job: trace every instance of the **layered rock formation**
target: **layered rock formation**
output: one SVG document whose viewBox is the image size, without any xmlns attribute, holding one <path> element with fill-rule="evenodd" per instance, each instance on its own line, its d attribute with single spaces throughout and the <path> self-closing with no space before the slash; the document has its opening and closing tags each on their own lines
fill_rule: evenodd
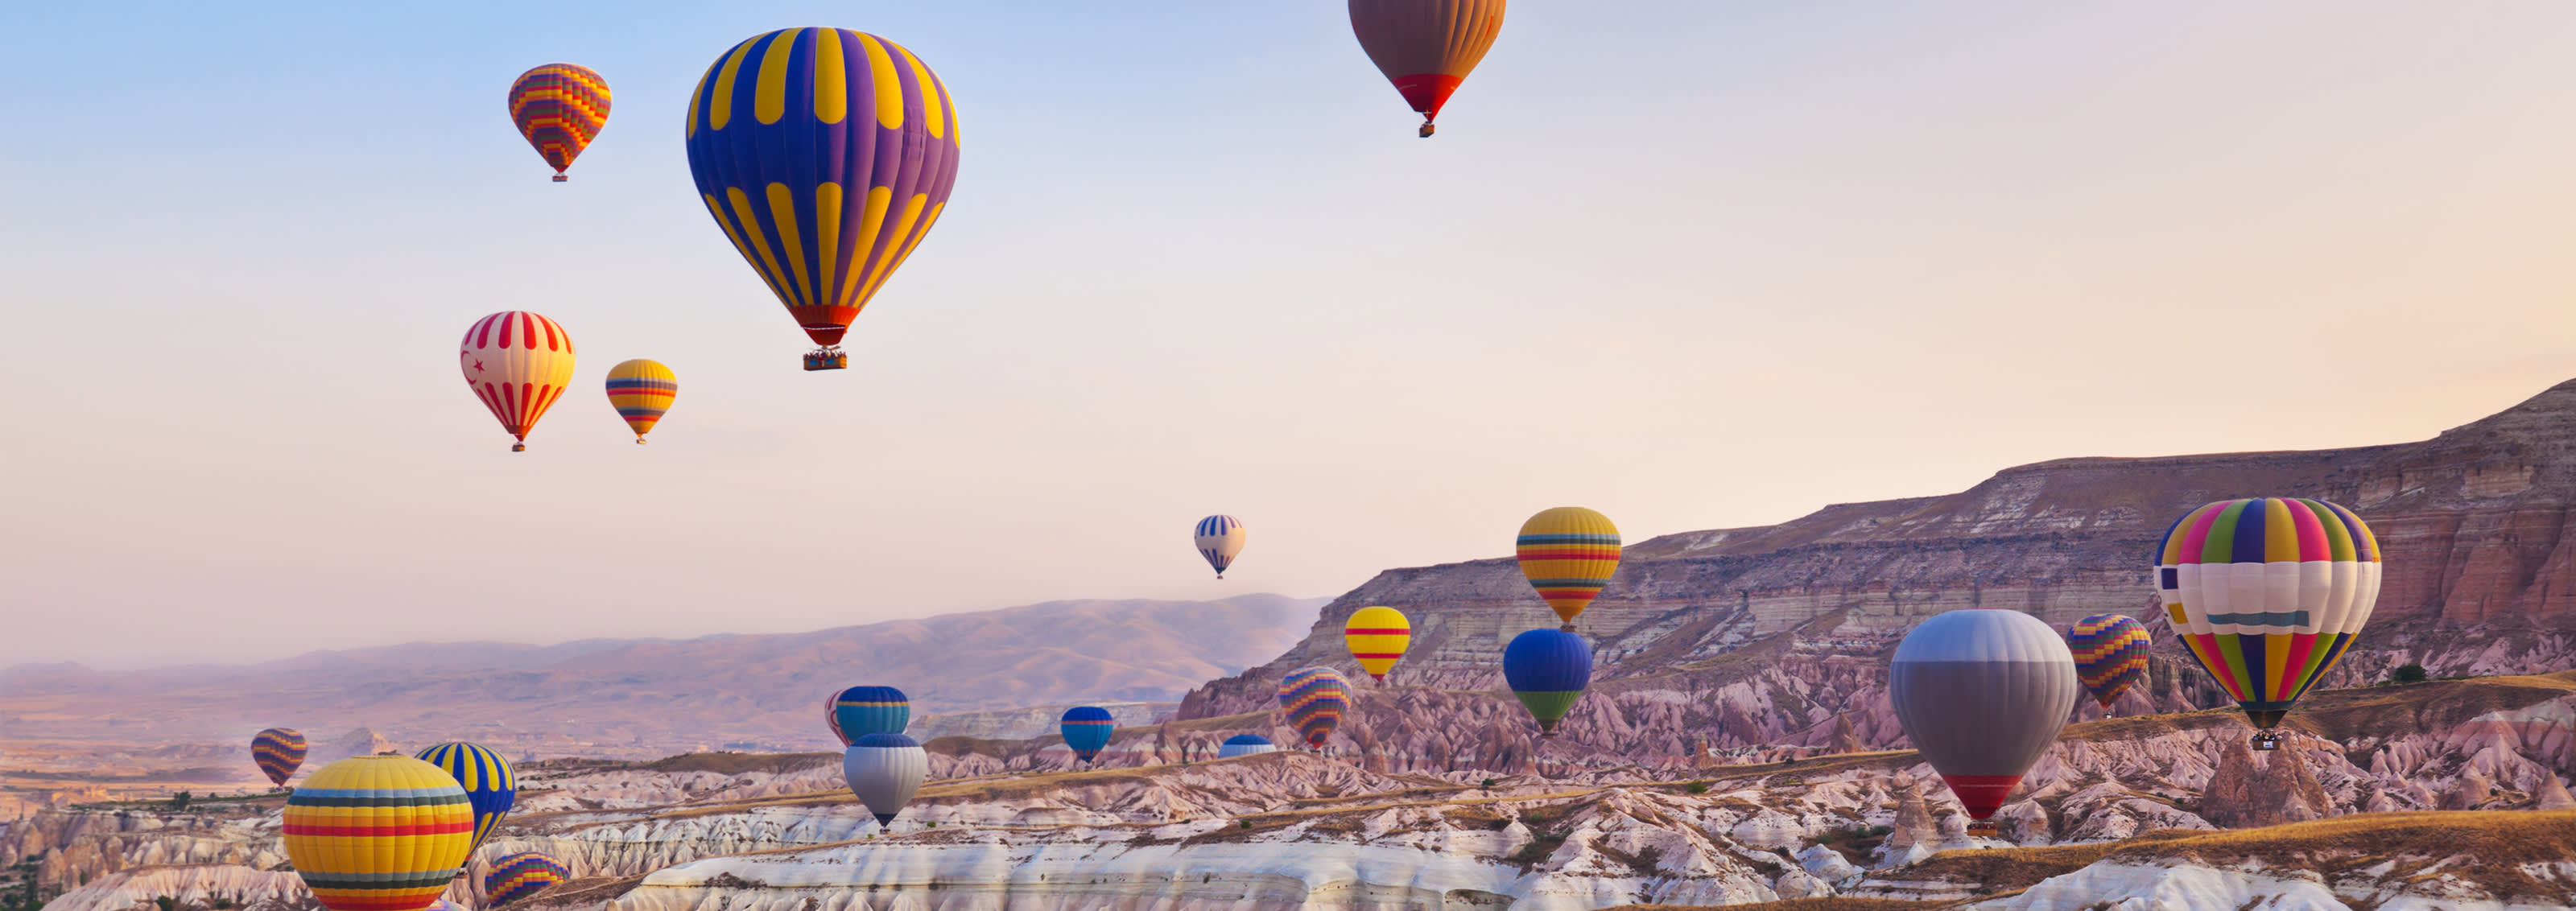
<svg viewBox="0 0 2576 911">
<path fill-rule="evenodd" d="M 1885 654 L 1915 621 L 1941 611 L 1970 607 L 2024 610 L 2061 627 L 2089 613 L 2140 615 L 2160 637 L 2151 685 L 2118 708 L 2121 714 L 2222 705 L 2221 695 L 2169 636 L 2150 588 L 2145 554 L 2174 518 L 2210 500 L 2253 495 L 2317 496 L 2351 506 L 2371 522 L 2386 555 L 2386 580 L 2371 627 L 2326 684 L 2344 686 L 2380 679 L 2394 666 L 2417 662 L 2439 676 L 2532 673 L 2576 667 L 2576 534 L 2567 534 L 2576 497 L 2576 381 L 2503 412 L 2418 443 L 2334 450 L 2132 459 L 2068 459 L 2013 468 L 1957 495 L 1832 506 L 1780 526 L 1671 534 L 1628 546 L 1619 574 L 1577 624 L 1597 653 L 1593 691 L 1564 725 L 1577 753 L 1651 762 L 1695 755 L 1700 741 L 1721 749 L 1785 744 L 1824 748 L 1848 725 L 1848 742 L 1870 748 L 1903 744 L 1883 697 Z M 1274 683 L 1290 669 L 1316 663 L 1354 672 L 1339 634 L 1346 617 L 1364 605 L 1395 605 L 1413 619 L 1414 645 L 1389 679 L 1405 692 L 1366 700 L 1364 720 L 1397 768 L 1475 767 L 1536 749 L 1499 679 L 1500 646 L 1521 630 L 1555 623 L 1508 558 L 1387 571 L 1328 605 L 1306 639 L 1274 661 L 1192 691 L 1178 717 L 1209 718 L 1269 709 Z"/>
</svg>

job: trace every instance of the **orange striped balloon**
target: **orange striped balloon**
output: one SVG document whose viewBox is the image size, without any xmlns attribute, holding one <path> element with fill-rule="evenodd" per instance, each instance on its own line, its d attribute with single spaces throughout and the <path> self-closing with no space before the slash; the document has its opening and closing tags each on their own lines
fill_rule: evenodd
<svg viewBox="0 0 2576 911">
<path fill-rule="evenodd" d="M 1346 643 L 1362 669 L 1382 684 L 1392 667 L 1403 655 L 1410 642 L 1410 629 L 1407 617 L 1393 607 L 1371 606 L 1355 611 L 1346 623 L 1345 632 Z"/>
<path fill-rule="evenodd" d="M 507 97 L 511 118 L 526 140 L 556 172 L 551 181 L 567 182 L 565 172 L 604 127 L 612 105 L 608 85 L 598 73 L 575 64 L 555 63 L 534 67 L 515 80 Z"/>
<path fill-rule="evenodd" d="M 1621 557 L 1621 540 L 1618 530 L 1605 515 L 1583 507 L 1558 507 L 1541 511 L 1525 522 L 1516 541 L 1516 557 L 1527 580 L 1570 631 L 1573 620 L 1589 606 L 1615 572 Z"/>
<path fill-rule="evenodd" d="M 474 818 L 467 794 L 454 778 L 438 767 L 408 756 L 360 756 L 335 762 L 314 773 L 291 795 L 283 815 L 284 848 L 301 878 L 325 907 L 335 911 L 423 911 L 439 898 L 466 862 L 474 839 Z"/>
</svg>

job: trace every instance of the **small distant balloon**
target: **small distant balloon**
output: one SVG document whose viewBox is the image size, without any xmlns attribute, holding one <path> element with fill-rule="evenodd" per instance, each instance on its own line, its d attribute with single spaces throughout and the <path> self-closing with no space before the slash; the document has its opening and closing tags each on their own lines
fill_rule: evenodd
<svg viewBox="0 0 2576 911">
<path fill-rule="evenodd" d="M 1412 109 L 1425 117 L 1417 135 L 1427 138 L 1434 134 L 1434 121 L 1441 108 L 1490 48 L 1501 28 L 1507 3 L 1503 0 L 1348 0 L 1348 11 L 1352 28 L 1363 49 Z"/>
<path fill-rule="evenodd" d="M 1615 525 L 1603 514 L 1583 507 L 1558 507 L 1540 511 L 1524 523 L 1516 540 L 1516 558 L 1526 579 L 1564 624 L 1562 629 L 1572 632 L 1573 622 L 1597 596 L 1616 571 L 1621 558 L 1621 538 Z"/>
<path fill-rule="evenodd" d="M 875 817 L 882 827 L 888 825 L 916 794 L 927 773 L 926 751 L 913 739 L 901 733 L 871 733 L 858 738 L 844 753 L 845 780 L 852 792 Z"/>
<path fill-rule="evenodd" d="M 601 131 L 610 113 L 611 95 L 608 85 L 598 73 L 574 64 L 554 63 L 532 68 L 516 79 L 509 92 L 508 104 L 512 120 L 526 140 L 555 171 L 552 182 L 567 182 L 566 171 Z"/>
<path fill-rule="evenodd" d="M 1278 748 L 1268 739 L 1259 735 L 1243 734 L 1231 737 L 1222 743 L 1218 755 L 1219 760 L 1275 752 Z"/>
<path fill-rule="evenodd" d="M 506 856 L 495 863 L 483 881 L 489 907 L 498 907 L 526 898 L 571 878 L 568 868 L 557 859 L 543 852 L 524 852 Z"/>
<path fill-rule="evenodd" d="M 637 444 L 646 443 L 645 435 L 650 432 L 666 412 L 676 397 L 676 377 L 664 364 L 646 359 L 631 359 L 615 365 L 609 373 L 606 382 L 606 392 L 612 406 L 635 434 Z"/>
<path fill-rule="evenodd" d="M 1200 554 L 1214 569 L 1219 579 L 1244 547 L 1247 539 L 1247 533 L 1241 521 L 1229 515 L 1212 515 L 1201 519 L 1194 530 L 1194 544 Z"/>
<path fill-rule="evenodd" d="M 1078 760 L 1088 763 L 1093 761 L 1112 738 L 1117 724 L 1108 710 L 1092 706 L 1081 706 L 1070 709 L 1060 717 L 1060 733 L 1068 748 L 1072 750 Z"/>
<path fill-rule="evenodd" d="M 890 686 L 862 685 L 840 690 L 827 700 L 826 719 L 830 730 L 846 747 L 854 744 L 859 738 L 872 733 L 904 733 L 908 727 L 910 704 L 905 692 Z"/>
<path fill-rule="evenodd" d="M 1361 668 L 1381 684 L 1392 667 L 1403 655 L 1409 645 L 1410 631 L 1408 618 L 1395 608 L 1383 606 L 1368 606 L 1354 612 L 1346 623 L 1345 632 L 1346 645 Z"/>
<path fill-rule="evenodd" d="M 451 742 L 430 746 L 414 757 L 440 768 L 454 778 L 469 796 L 474 816 L 473 847 L 477 848 L 489 838 L 514 805 L 516 790 L 515 774 L 506 759 L 491 749 L 473 743 Z"/>
<path fill-rule="evenodd" d="M 261 731 L 252 739 L 251 748 L 255 764 L 276 786 L 283 786 L 306 757 L 308 747 L 306 739 L 299 731 L 283 728 L 269 728 Z"/>
<path fill-rule="evenodd" d="M 524 451 L 526 436 L 569 384 L 574 370 L 575 357 L 572 342 L 561 326 L 546 317 L 526 311 L 508 311 L 481 318 L 468 330 L 460 347 L 460 368 L 469 387 L 516 440 L 511 451 Z"/>
<path fill-rule="evenodd" d="M 2068 638 L 2083 684 L 2102 708 L 2107 710 L 2128 690 L 2145 679 L 2148 668 L 2151 638 L 2145 627 L 2127 615 L 2101 614 L 2084 617 L 2070 628 Z"/>
<path fill-rule="evenodd" d="M 1349 683 L 1335 671 L 1321 666 L 1311 666 L 1290 672 L 1278 687 L 1277 695 L 1292 725 L 1310 748 L 1320 749 L 1337 727 L 1348 705 Z"/>
<path fill-rule="evenodd" d="M 1563 630 L 1534 629 L 1518 634 L 1507 646 L 1502 661 L 1507 683 L 1541 727 L 1542 737 L 1556 737 L 1558 724 L 1587 689 L 1593 666 L 1590 645 L 1577 634 Z"/>
</svg>

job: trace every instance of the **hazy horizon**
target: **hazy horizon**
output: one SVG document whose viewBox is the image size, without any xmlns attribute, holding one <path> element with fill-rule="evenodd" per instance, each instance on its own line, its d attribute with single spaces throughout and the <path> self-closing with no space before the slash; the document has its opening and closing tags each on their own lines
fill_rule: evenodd
<svg viewBox="0 0 2576 911">
<path fill-rule="evenodd" d="M 234 662 L 409 641 L 627 638 L 790 632 L 1103 594 L 1194 601 L 1259 590 L 1341 594 L 1386 568 L 1504 557 L 1524 516 L 1571 503 L 1608 513 L 1632 542 L 1679 531 L 1774 524 L 1833 504 L 1946 493 L 2041 459 L 2340 447 L 2427 439 L 2576 376 L 2576 167 L 2576 5 L 2543 2 L 2074 5 L 2028 2 L 1520 5 L 1429 141 L 1353 40 L 1342 5 L 459 4 L 432 8 L 65 5 L 12 9 L 0 45 L 13 142 L 0 144 L 0 262 L 17 356 L 3 359 L 0 602 L 12 608 L 0 666 L 70 660 L 97 667 Z M 955 194 L 937 228 L 854 325 L 846 372 L 798 371 L 805 340 L 691 194 L 679 132 L 686 93 L 718 53 L 756 32 L 810 23 L 883 33 L 917 53 L 954 93 L 964 150 Z M 563 323 L 581 349 L 574 385 L 518 453 L 454 373 L 452 342 L 480 315 L 522 307 Z M 528 66 L 560 60 L 593 67 L 615 90 L 613 117 L 561 186 L 508 124 L 502 92 Z M 634 356 L 669 363 L 682 389 L 649 446 L 636 447 L 598 389 L 608 366 Z M 1220 583 L 1188 546 L 1190 524 L 1215 511 L 1243 519 L 1250 545 Z"/>
</svg>

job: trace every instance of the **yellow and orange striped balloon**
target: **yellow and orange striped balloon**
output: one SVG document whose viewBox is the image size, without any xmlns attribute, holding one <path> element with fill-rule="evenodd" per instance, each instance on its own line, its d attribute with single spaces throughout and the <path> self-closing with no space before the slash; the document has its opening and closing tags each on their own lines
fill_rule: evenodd
<svg viewBox="0 0 2576 911">
<path fill-rule="evenodd" d="M 1346 643 L 1362 669 L 1382 684 L 1386 675 L 1409 647 L 1410 631 L 1408 619 L 1399 610 L 1384 606 L 1369 606 L 1354 612 L 1346 623 L 1345 632 Z"/>
<path fill-rule="evenodd" d="M 633 359 L 619 363 L 611 369 L 606 382 L 606 391 L 610 402 L 634 433 L 638 444 L 646 442 L 645 438 L 676 398 L 676 376 L 667 366 L 649 359 Z"/>
<path fill-rule="evenodd" d="M 454 778 L 433 764 L 398 755 L 354 757 L 336 762 L 310 775 L 288 800 L 283 819 L 284 848 L 301 878 L 325 907 L 335 911 L 423 911 L 439 898 L 466 862 L 474 840 L 474 818 L 467 794 Z"/>
<path fill-rule="evenodd" d="M 1531 585 L 1570 631 L 1573 620 L 1589 606 L 1615 572 L 1621 557 L 1620 532 L 1604 514 L 1583 507 L 1558 507 L 1541 511 L 1525 522 L 1516 541 L 1516 556 L 1521 569 Z"/>
</svg>

